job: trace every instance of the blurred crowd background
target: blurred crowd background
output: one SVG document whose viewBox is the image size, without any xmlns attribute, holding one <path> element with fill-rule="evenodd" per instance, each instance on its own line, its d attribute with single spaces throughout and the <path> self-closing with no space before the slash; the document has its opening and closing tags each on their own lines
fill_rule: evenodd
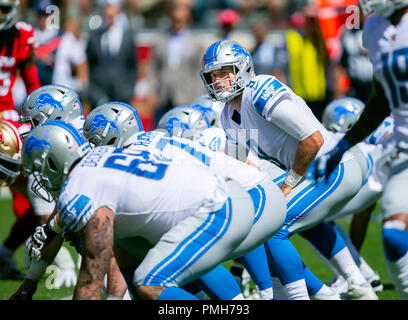
<svg viewBox="0 0 408 320">
<path fill-rule="evenodd" d="M 253 55 L 256 74 L 272 74 L 288 85 L 306 101 L 318 118 L 326 104 L 332 99 L 347 95 L 366 101 L 371 94 L 372 70 L 361 41 L 363 17 L 356 17 L 357 0 L 84 0 L 38 1 L 20 0 L 20 20 L 30 23 L 35 29 L 35 36 L 38 44 L 35 53 L 41 84 L 61 84 L 69 86 L 79 93 L 85 112 L 107 101 L 121 101 L 133 105 L 140 114 L 145 130 L 153 129 L 160 116 L 174 106 L 189 104 L 198 96 L 206 92 L 200 77 L 201 61 L 204 50 L 214 41 L 228 38 L 237 41 L 249 50 Z M 14 87 L 13 92 L 17 110 L 27 97 L 21 80 Z M 345 28 L 347 20 L 355 28 Z"/>
</svg>

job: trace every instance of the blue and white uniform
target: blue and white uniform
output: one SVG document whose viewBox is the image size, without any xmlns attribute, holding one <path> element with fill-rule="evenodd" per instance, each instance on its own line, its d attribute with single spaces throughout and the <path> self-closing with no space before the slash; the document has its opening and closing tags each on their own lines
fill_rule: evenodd
<svg viewBox="0 0 408 320">
<path fill-rule="evenodd" d="M 394 118 L 394 133 L 392 143 L 388 143 L 386 150 L 389 154 L 389 169 L 385 177 L 387 182 L 384 187 L 383 198 L 381 203 L 383 218 L 385 220 L 397 214 L 408 214 L 408 198 L 400 192 L 407 189 L 408 185 L 408 78 L 407 74 L 408 56 L 408 14 L 404 13 L 398 25 L 394 25 L 387 19 L 377 14 L 370 17 L 364 25 L 363 34 L 363 46 L 368 49 L 370 61 L 373 65 L 375 79 L 382 85 L 392 114 Z M 386 221 L 383 227 L 383 237 L 387 267 L 391 278 L 401 299 L 408 299 L 408 234 L 405 224 L 399 220 Z"/>
<path fill-rule="evenodd" d="M 251 150 L 260 158 L 273 163 L 282 170 L 275 169 L 268 171 L 273 177 L 277 183 L 282 182 L 287 171 L 292 168 L 293 163 L 299 142 L 317 131 L 321 133 L 324 139 L 323 145 L 318 152 L 317 157 L 332 150 L 337 143 L 333 133 L 329 132 L 315 117 L 304 101 L 288 87 L 272 76 L 261 75 L 252 78 L 244 90 L 242 96 L 241 109 L 239 114 L 226 104 L 220 119 L 227 135 L 227 151 L 229 155 L 231 148 L 238 146 L 238 153 L 232 155 L 241 157 L 242 149 Z M 286 198 L 287 202 L 287 217 L 282 227 L 266 244 L 272 253 L 270 258 L 276 273 L 289 292 L 291 284 L 300 284 L 304 277 L 303 265 L 297 251 L 289 241 L 289 237 L 295 233 L 310 228 L 337 211 L 349 201 L 359 190 L 363 182 L 360 165 L 351 152 L 346 152 L 339 166 L 330 175 L 327 183 L 311 181 L 304 179 L 296 186 Z M 297 293 L 292 293 L 291 297 L 296 299 Z"/>
<path fill-rule="evenodd" d="M 262 244 L 272 236 L 282 225 L 286 215 L 285 200 L 282 193 L 276 184 L 272 182 L 268 174 L 228 156 L 222 152 L 211 151 L 197 142 L 181 138 L 169 136 L 165 131 L 158 130 L 142 133 L 137 136 L 137 141 L 128 148 L 131 150 L 160 150 L 163 156 L 172 160 L 173 162 L 182 164 L 190 162 L 195 163 L 199 163 L 203 166 L 208 168 L 214 173 L 237 181 L 250 195 L 255 209 L 254 214 L 253 226 L 250 233 L 239 247 L 234 251 L 235 257 L 239 257 Z"/>
<path fill-rule="evenodd" d="M 115 243 L 137 257 L 144 258 L 134 274 L 134 285 L 150 285 L 172 287 L 182 285 L 207 272 L 227 258 L 236 247 L 245 239 L 252 227 L 254 210 L 249 195 L 233 180 L 225 182 L 225 178 L 212 173 L 208 168 L 191 162 L 178 164 L 150 152 L 102 147 L 98 147 L 88 153 L 72 171 L 63 187 L 57 203 L 58 214 L 64 222 L 66 229 L 77 232 L 83 228 L 98 208 L 106 206 L 115 213 L 114 228 Z"/>
</svg>

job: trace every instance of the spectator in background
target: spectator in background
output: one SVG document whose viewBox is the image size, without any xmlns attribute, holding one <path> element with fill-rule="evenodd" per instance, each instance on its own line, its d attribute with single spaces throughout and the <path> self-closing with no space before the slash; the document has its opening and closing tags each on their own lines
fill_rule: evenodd
<svg viewBox="0 0 408 320">
<path fill-rule="evenodd" d="M 341 40 L 341 44 L 342 50 L 339 62 L 336 67 L 335 74 L 336 84 L 334 97 L 338 98 L 346 95 L 351 96 L 366 102 L 373 92 L 372 80 L 373 76 L 373 68 L 368 58 L 368 51 L 363 47 L 362 43 L 363 25 L 366 18 L 360 9 L 360 18 L 359 16 L 360 25 L 356 28 L 348 29 L 345 27 Z M 338 80 L 343 79 L 345 74 L 350 80 L 349 86 L 341 86 L 342 81 Z"/>
<path fill-rule="evenodd" d="M 240 22 L 240 16 L 238 12 L 233 9 L 223 9 L 218 12 L 217 17 L 217 21 L 219 26 L 221 30 L 221 39 L 230 39 L 231 34 L 234 29 Z"/>
<path fill-rule="evenodd" d="M 171 13 L 172 24 L 170 30 L 165 34 L 158 36 L 153 49 L 151 64 L 155 84 L 154 87 L 159 96 L 159 106 L 155 116 L 155 120 L 156 124 L 163 114 L 175 106 L 187 104 L 196 97 L 205 93 L 201 83 L 200 73 L 201 67 L 201 59 L 205 48 L 198 37 L 191 33 L 190 29 L 191 19 L 191 7 L 183 4 L 174 4 Z"/>
<path fill-rule="evenodd" d="M 288 31 L 286 37 L 289 60 L 289 75 L 288 79 L 289 85 L 295 93 L 304 99 L 316 117 L 320 120 L 323 111 L 330 98 L 328 89 L 327 76 L 329 65 L 329 58 L 324 38 L 319 23 L 317 13 L 317 8 L 313 5 L 305 5 L 301 12 L 293 14 L 290 21 L 294 27 Z"/>
<path fill-rule="evenodd" d="M 35 50 L 36 62 L 41 85 L 47 85 L 52 83 L 52 77 L 55 63 L 56 53 L 61 40 L 61 32 L 57 29 L 46 25 L 49 14 L 47 11 L 47 7 L 54 5 L 54 2 L 49 0 L 42 0 L 35 3 L 36 16 L 36 26 L 34 26 L 34 35 L 39 47 Z"/>
<path fill-rule="evenodd" d="M 85 46 L 80 37 L 81 32 L 79 22 L 73 18 L 67 18 L 64 25 L 64 33 L 57 52 L 55 62 L 55 66 L 52 79 L 52 84 L 64 85 L 73 89 L 79 94 L 81 101 L 85 100 L 84 93 L 88 86 L 89 74 L 87 59 L 85 51 Z"/>
<path fill-rule="evenodd" d="M 80 26 L 80 29 L 82 33 L 81 38 L 87 36 L 91 30 L 95 30 L 99 28 L 102 22 L 97 7 L 96 1 L 90 0 L 77 0 L 73 1 L 69 1 L 67 8 L 67 17 L 74 17 L 78 22 Z"/>
<path fill-rule="evenodd" d="M 273 75 L 282 82 L 286 83 L 286 78 L 288 59 L 286 48 L 278 47 L 271 42 L 267 38 L 269 30 L 268 23 L 267 21 L 261 21 L 256 23 L 252 26 L 252 30 L 255 40 L 255 45 L 251 52 L 252 57 L 256 74 L 260 74 Z"/>
<path fill-rule="evenodd" d="M 245 20 L 256 19 L 258 15 L 262 13 L 267 15 L 269 19 L 269 27 L 275 29 L 286 29 L 290 27 L 288 22 L 289 20 L 290 12 L 293 12 L 294 8 L 298 7 L 299 3 L 303 2 L 305 0 L 238 0 L 238 6 L 239 10 Z"/>
<path fill-rule="evenodd" d="M 91 106 L 95 107 L 108 101 L 117 101 L 126 103 L 130 103 L 133 94 L 136 78 L 137 68 L 135 44 L 133 32 L 129 28 L 125 28 L 122 12 L 121 1 L 117 0 L 105 0 L 103 6 L 104 22 L 103 26 L 99 29 L 90 33 L 89 39 L 87 45 L 86 52 L 89 65 L 89 81 L 88 94 L 91 102 Z"/>
<path fill-rule="evenodd" d="M 239 7 L 238 8 L 239 0 L 194 0 L 192 4 L 192 13 L 194 24 L 200 26 L 211 27 L 211 22 L 215 21 L 212 19 L 221 9 L 233 9 L 238 11 Z"/>
</svg>

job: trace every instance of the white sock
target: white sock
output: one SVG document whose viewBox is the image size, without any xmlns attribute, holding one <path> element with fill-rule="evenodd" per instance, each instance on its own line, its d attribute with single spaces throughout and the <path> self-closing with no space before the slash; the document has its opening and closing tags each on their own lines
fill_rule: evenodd
<svg viewBox="0 0 408 320">
<path fill-rule="evenodd" d="M 288 296 L 285 288 L 281 283 L 278 277 L 271 277 L 271 279 L 273 287 L 273 298 L 277 300 L 288 300 Z"/>
<path fill-rule="evenodd" d="M 267 288 L 262 290 L 259 290 L 260 298 L 262 300 L 272 300 L 273 298 L 273 293 L 272 286 L 271 288 Z"/>
<path fill-rule="evenodd" d="M 385 259 L 388 273 L 392 281 L 399 296 L 400 300 L 408 300 L 408 252 L 398 260 L 394 262 Z"/>
<path fill-rule="evenodd" d="M 289 300 L 310 300 L 307 289 L 305 279 L 301 279 L 285 285 Z"/>
<path fill-rule="evenodd" d="M 6 259 L 8 259 L 12 258 L 12 257 L 14 253 L 14 251 L 8 248 L 3 244 L 1 244 L 0 247 L 0 256 Z"/>
<path fill-rule="evenodd" d="M 331 288 L 325 284 L 324 284 L 320 290 L 316 293 L 316 295 L 320 295 L 331 296 L 335 294 L 335 291 Z"/>
<path fill-rule="evenodd" d="M 104 294 L 106 295 L 110 295 L 107 293 L 108 283 L 108 278 L 106 273 L 104 276 L 103 285 L 102 289 Z"/>
<path fill-rule="evenodd" d="M 358 285 L 362 285 L 367 284 L 367 282 L 357 265 L 353 259 L 347 247 L 345 247 L 337 253 L 331 258 L 330 257 L 330 262 L 335 266 L 338 271 L 344 278 L 348 278 L 352 280 L 352 282 Z"/>
<path fill-rule="evenodd" d="M 242 293 L 239 294 L 232 299 L 233 300 L 245 300 L 245 299 Z"/>
<path fill-rule="evenodd" d="M 124 295 L 122 300 L 132 300 L 132 299 L 129 293 L 129 289 L 128 291 L 127 289 Z"/>
<path fill-rule="evenodd" d="M 374 274 L 375 276 L 375 271 L 370 267 L 364 259 L 364 258 L 360 256 L 360 263 L 359 268 L 361 272 L 366 279 L 370 279 Z"/>
</svg>

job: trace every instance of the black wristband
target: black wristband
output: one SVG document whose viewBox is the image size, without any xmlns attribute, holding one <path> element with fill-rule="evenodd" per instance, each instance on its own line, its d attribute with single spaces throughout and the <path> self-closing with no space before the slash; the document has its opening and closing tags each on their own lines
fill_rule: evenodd
<svg viewBox="0 0 408 320">
<path fill-rule="evenodd" d="M 56 232 L 51 229 L 48 223 L 44 225 L 43 229 L 46 236 L 45 244 L 47 244 L 52 241 L 52 240 L 57 234 Z"/>
</svg>

